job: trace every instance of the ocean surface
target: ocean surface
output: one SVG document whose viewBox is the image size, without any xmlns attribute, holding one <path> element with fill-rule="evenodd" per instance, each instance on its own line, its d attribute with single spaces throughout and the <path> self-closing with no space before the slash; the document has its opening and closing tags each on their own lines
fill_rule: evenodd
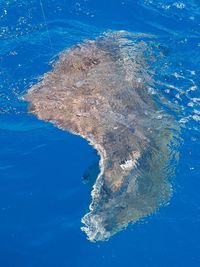
<svg viewBox="0 0 200 267">
<path fill-rule="evenodd" d="M 80 1 L 62 0 L 31 0 L 27 1 L 17 0 L 0 1 L 0 207 L 0 267 L 93 267 L 127 266 L 150 267 L 200 267 L 200 90 L 200 2 L 196 0 L 186 0 L 182 1 L 162 0 L 84 0 Z M 54 61 L 62 50 L 85 39 L 91 39 L 108 30 L 125 30 L 135 33 L 143 33 L 152 35 L 156 46 L 161 48 L 165 56 L 156 70 L 157 88 L 169 102 L 178 106 L 175 116 L 181 127 L 181 138 L 180 155 L 175 177 L 172 181 L 174 190 L 172 198 L 166 207 L 162 207 L 154 214 L 120 232 L 105 242 L 90 243 L 80 229 L 82 216 L 86 213 L 91 199 L 90 194 L 97 170 L 93 167 L 97 165 L 99 158 L 94 149 L 82 138 L 60 130 L 28 114 L 27 103 L 21 99 L 31 85 L 37 82 L 40 76 L 52 68 L 50 62 Z"/>
</svg>

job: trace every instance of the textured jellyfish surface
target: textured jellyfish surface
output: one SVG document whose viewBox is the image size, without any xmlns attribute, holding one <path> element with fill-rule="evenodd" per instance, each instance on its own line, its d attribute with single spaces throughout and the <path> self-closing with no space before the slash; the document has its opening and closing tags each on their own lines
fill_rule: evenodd
<svg viewBox="0 0 200 267">
<path fill-rule="evenodd" d="M 127 267 L 131 266 L 146 267 L 200 267 L 200 215 L 199 211 L 200 203 L 200 138 L 200 4 L 198 0 L 2 0 L 0 4 L 0 209 L 0 267 Z"/>
</svg>

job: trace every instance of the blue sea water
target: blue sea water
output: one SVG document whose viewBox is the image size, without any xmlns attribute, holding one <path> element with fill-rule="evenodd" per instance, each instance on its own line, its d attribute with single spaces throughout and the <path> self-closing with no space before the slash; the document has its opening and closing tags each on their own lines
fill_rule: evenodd
<svg viewBox="0 0 200 267">
<path fill-rule="evenodd" d="M 199 125 L 200 117 L 200 2 L 196 0 L 184 0 L 180 1 L 170 0 L 76 0 L 31 0 L 27 1 L 17 0 L 0 0 L 0 171 L 0 267 L 56 267 L 101 266 L 178 267 L 200 267 L 200 129 Z M 50 124 L 38 120 L 27 112 L 27 105 L 21 98 L 32 84 L 44 73 L 51 69 L 50 62 L 57 58 L 58 53 L 67 47 L 87 38 L 94 38 L 106 30 L 123 30 L 152 34 L 167 56 L 163 63 L 162 76 L 157 69 L 158 86 L 170 101 L 180 106 L 176 116 L 179 123 L 183 125 L 181 133 L 182 143 L 180 150 L 180 157 L 176 171 L 176 177 L 173 181 L 174 193 L 170 203 L 145 220 L 129 227 L 106 242 L 90 243 L 81 229 L 81 218 L 88 210 L 93 179 L 84 183 L 83 176 L 87 169 L 99 160 L 94 149 L 82 138 L 57 129 Z"/>
</svg>

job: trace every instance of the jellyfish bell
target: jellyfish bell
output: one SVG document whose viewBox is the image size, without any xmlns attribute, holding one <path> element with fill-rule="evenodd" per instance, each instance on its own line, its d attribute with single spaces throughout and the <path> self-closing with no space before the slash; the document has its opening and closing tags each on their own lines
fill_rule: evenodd
<svg viewBox="0 0 200 267">
<path fill-rule="evenodd" d="M 49 121 L 58 127 L 84 137 L 96 149 L 100 156 L 100 170 L 91 194 L 92 200 L 87 214 L 81 219 L 84 225 L 82 229 L 87 235 L 89 240 L 94 241 L 105 240 L 126 226 L 131 222 L 135 222 L 151 214 L 170 199 L 172 191 L 169 179 L 173 174 L 174 170 L 170 163 L 177 151 L 173 145 L 177 141 L 178 127 L 176 122 L 172 115 L 162 110 L 147 87 L 155 82 L 149 73 L 149 63 L 153 58 L 152 48 L 143 40 L 149 37 L 139 34 L 133 34 L 123 31 L 107 32 L 94 40 L 87 40 L 64 51 L 54 65 L 52 70 L 44 75 L 42 80 L 30 88 L 25 98 L 30 104 L 29 111 L 42 120 Z"/>
</svg>

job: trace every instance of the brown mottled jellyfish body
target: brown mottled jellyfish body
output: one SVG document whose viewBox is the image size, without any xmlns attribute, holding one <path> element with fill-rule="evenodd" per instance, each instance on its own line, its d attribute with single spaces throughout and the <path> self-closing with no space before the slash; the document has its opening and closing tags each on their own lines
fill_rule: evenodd
<svg viewBox="0 0 200 267">
<path fill-rule="evenodd" d="M 162 204 L 169 200 L 171 193 L 171 188 L 167 178 L 172 172 L 170 165 L 173 155 L 170 145 L 174 142 L 175 122 L 171 116 L 159 108 L 148 89 L 148 84 L 153 83 L 150 77 L 146 57 L 151 58 L 151 50 L 145 42 L 133 37 L 131 41 L 124 32 L 109 32 L 92 41 L 88 40 L 65 51 L 60 55 L 59 59 L 54 65 L 52 71 L 44 75 L 43 79 L 29 90 L 25 98 L 30 104 L 30 111 L 42 120 L 49 121 L 61 128 L 83 137 L 89 141 L 97 150 L 100 155 L 100 172 L 94 185 L 92 193 L 92 200 L 89 213 L 84 216 L 82 220 L 84 227 L 82 227 L 91 241 L 104 240 L 128 225 L 129 222 L 134 222 L 152 213 Z"/>
</svg>

